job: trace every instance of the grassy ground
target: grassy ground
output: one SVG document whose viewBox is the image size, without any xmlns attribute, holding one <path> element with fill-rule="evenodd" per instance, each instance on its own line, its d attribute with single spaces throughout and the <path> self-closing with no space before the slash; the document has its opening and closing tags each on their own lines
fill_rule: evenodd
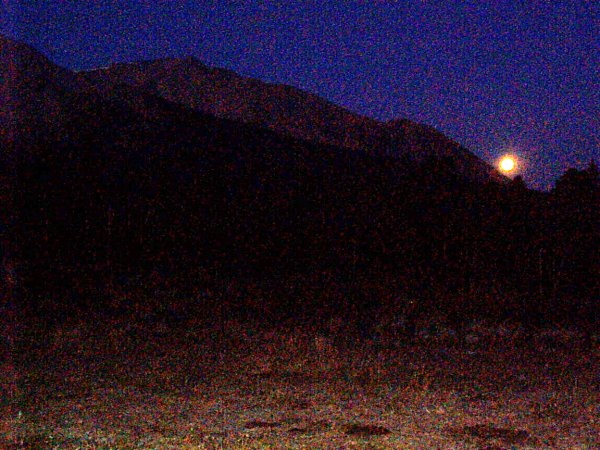
<svg viewBox="0 0 600 450">
<path fill-rule="evenodd" d="M 448 330 L 408 337 L 349 338 L 342 332 L 319 333 L 308 328 L 296 329 L 289 327 L 260 331 L 232 322 L 213 327 L 197 320 L 175 326 L 98 319 L 51 328 L 31 324 L 22 330 L 11 359 L 4 362 L 0 448 L 11 449 L 359 449 L 413 448 L 418 449 L 531 449 L 535 448 L 600 449 L 600 422 L 598 343 L 576 334 L 551 330 L 528 333 L 517 327 L 492 328 L 480 325 L 457 333 Z"/>
</svg>

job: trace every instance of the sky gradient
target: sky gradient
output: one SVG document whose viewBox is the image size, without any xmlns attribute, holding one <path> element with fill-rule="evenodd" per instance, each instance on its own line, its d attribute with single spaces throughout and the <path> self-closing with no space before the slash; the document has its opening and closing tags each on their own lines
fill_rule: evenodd
<svg viewBox="0 0 600 450">
<path fill-rule="evenodd" d="M 600 3 L 591 0 L 565 1 L 355 1 L 333 2 L 311 1 L 115 1 L 87 2 L 2 0 L 0 11 L 0 32 L 34 46 L 57 64 L 76 70 L 94 68 L 118 62 L 193 55 L 207 65 L 227 68 L 244 75 L 268 81 L 292 85 L 317 94 L 351 110 L 381 120 L 407 118 L 435 127 L 492 164 L 504 153 L 514 153 L 522 162 L 522 173 L 528 185 L 537 189 L 548 189 L 568 167 L 584 168 L 592 158 L 600 161 Z"/>
</svg>

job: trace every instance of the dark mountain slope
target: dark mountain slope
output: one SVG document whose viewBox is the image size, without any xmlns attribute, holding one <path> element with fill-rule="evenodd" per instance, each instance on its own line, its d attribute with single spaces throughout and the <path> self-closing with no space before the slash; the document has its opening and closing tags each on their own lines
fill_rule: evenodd
<svg viewBox="0 0 600 450">
<path fill-rule="evenodd" d="M 54 131 L 59 129 L 64 118 L 69 117 L 72 106 L 68 100 L 68 94 L 80 88 L 78 81 L 73 73 L 55 65 L 37 51 L 28 46 L 0 36 L 0 97 L 3 101 L 0 105 L 0 137 L 5 143 L 19 138 L 28 139 L 36 135 L 39 130 Z"/>
<path fill-rule="evenodd" d="M 248 274 L 308 270 L 317 266 L 336 265 L 344 255 L 348 230 L 357 233 L 359 225 L 366 230 L 371 225 L 367 212 L 376 204 L 374 196 L 391 190 L 398 179 L 397 168 L 392 162 L 332 147 L 317 146 L 298 140 L 282 137 L 270 131 L 202 114 L 127 87 L 122 87 L 102 95 L 93 92 L 70 94 L 74 107 L 70 116 L 62 120 L 62 135 L 41 135 L 32 143 L 19 145 L 18 186 L 20 253 L 31 285 L 46 290 L 51 286 L 71 284 L 74 278 L 84 280 L 94 273 L 103 278 L 109 271 L 127 273 L 156 265 L 181 266 L 217 265 L 225 270 Z"/>
<path fill-rule="evenodd" d="M 193 58 L 180 59 L 165 59 L 140 63 L 118 64 L 106 68 L 78 74 L 81 82 L 110 91 L 115 85 L 124 84 L 131 85 L 185 106 L 221 117 L 235 119 L 269 128 L 280 133 L 319 143 L 324 143 L 350 149 L 367 151 L 372 154 L 386 154 L 395 155 L 412 164 L 407 165 L 407 171 L 427 159 L 448 156 L 456 161 L 456 170 L 460 170 L 462 176 L 479 181 L 504 179 L 493 168 L 459 145 L 432 129 L 407 120 L 396 121 L 385 124 L 351 112 L 314 95 L 289 86 L 270 84 L 240 76 L 228 70 L 207 67 Z"/>
<path fill-rule="evenodd" d="M 16 128 L 15 121 L 2 122 L 1 172 L 3 265 L 8 255 L 15 260 L 26 309 L 52 315 L 58 309 L 105 307 L 112 297 L 101 290 L 155 270 L 196 284 L 198 272 L 215 274 L 215 278 L 263 284 L 282 293 L 257 305 L 262 313 L 271 307 L 292 315 L 297 310 L 356 311 L 378 302 L 393 301 L 401 294 L 436 303 L 436 310 L 463 313 L 492 313 L 495 317 L 550 311 L 545 292 L 559 298 L 558 276 L 572 286 L 573 276 L 565 277 L 552 268 L 568 267 L 570 257 L 559 252 L 568 247 L 572 254 L 587 255 L 578 245 L 561 246 L 569 238 L 554 231 L 555 243 L 542 233 L 561 220 L 547 219 L 551 201 L 529 191 L 520 183 L 497 183 L 485 176 L 486 183 L 464 175 L 461 165 L 483 164 L 432 130 L 417 134 L 409 122 L 389 123 L 384 147 L 395 139 L 406 142 L 408 150 L 400 157 L 395 152 L 351 150 L 281 134 L 255 124 L 215 117 L 126 83 L 100 87 L 73 80 L 72 76 L 18 46 L 8 52 L 10 61 L 25 61 L 37 77 L 46 77 L 40 86 L 26 69 L 12 70 L 8 80 L 16 87 L 2 91 L 13 110 L 3 117 L 31 118 Z M 317 296 L 304 295 L 307 282 L 295 296 L 287 296 L 289 280 L 325 279 L 322 285 L 316 284 Z M 579 299 L 592 289 L 587 275 L 577 279 Z M 410 146 L 428 147 L 431 157 L 420 159 Z M 320 297 L 319 289 L 335 289 L 331 297 Z M 387 294 L 373 295 L 370 285 Z M 574 312 L 580 303 L 566 305 Z"/>
<path fill-rule="evenodd" d="M 317 142 L 323 142 L 356 149 L 376 145 L 380 126 L 376 121 L 356 115 L 321 98 L 288 86 L 272 85 L 256 80 L 242 77 L 228 70 L 209 68 L 193 58 L 180 59 L 165 59 L 140 63 L 118 64 L 102 69 L 78 74 L 81 80 L 110 90 L 114 85 L 122 83 L 138 87 L 177 103 L 221 117 L 235 119 L 264 126 L 287 134 Z"/>
</svg>

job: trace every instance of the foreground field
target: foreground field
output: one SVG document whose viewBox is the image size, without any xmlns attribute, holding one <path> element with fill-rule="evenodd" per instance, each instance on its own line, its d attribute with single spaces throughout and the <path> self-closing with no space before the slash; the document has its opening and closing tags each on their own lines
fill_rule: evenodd
<svg viewBox="0 0 600 450">
<path fill-rule="evenodd" d="M 269 330 L 259 330 L 233 322 L 214 326 L 192 321 L 177 325 L 138 323 L 127 320 L 95 320 L 93 324 L 74 323 L 51 329 L 33 324 L 24 328 L 13 348 L 13 358 L 4 362 L 0 448 L 13 449 L 304 449 L 431 449 L 538 449 L 600 449 L 598 340 L 572 332 L 542 329 L 530 333 L 517 327 L 491 327 L 480 324 L 458 332 L 447 330 L 413 336 L 362 339 L 333 331 L 329 333 L 283 326 Z"/>
</svg>

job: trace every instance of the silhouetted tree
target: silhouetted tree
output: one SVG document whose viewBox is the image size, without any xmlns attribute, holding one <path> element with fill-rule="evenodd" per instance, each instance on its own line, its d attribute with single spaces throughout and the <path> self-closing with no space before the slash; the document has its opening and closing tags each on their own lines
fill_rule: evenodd
<svg viewBox="0 0 600 450">
<path fill-rule="evenodd" d="M 554 270 L 554 293 L 569 314 L 580 316 L 593 314 L 593 299 L 600 298 L 600 186 L 596 164 L 593 160 L 585 170 L 569 169 L 559 178 L 551 194 L 549 231 L 551 238 L 551 264 Z"/>
</svg>

